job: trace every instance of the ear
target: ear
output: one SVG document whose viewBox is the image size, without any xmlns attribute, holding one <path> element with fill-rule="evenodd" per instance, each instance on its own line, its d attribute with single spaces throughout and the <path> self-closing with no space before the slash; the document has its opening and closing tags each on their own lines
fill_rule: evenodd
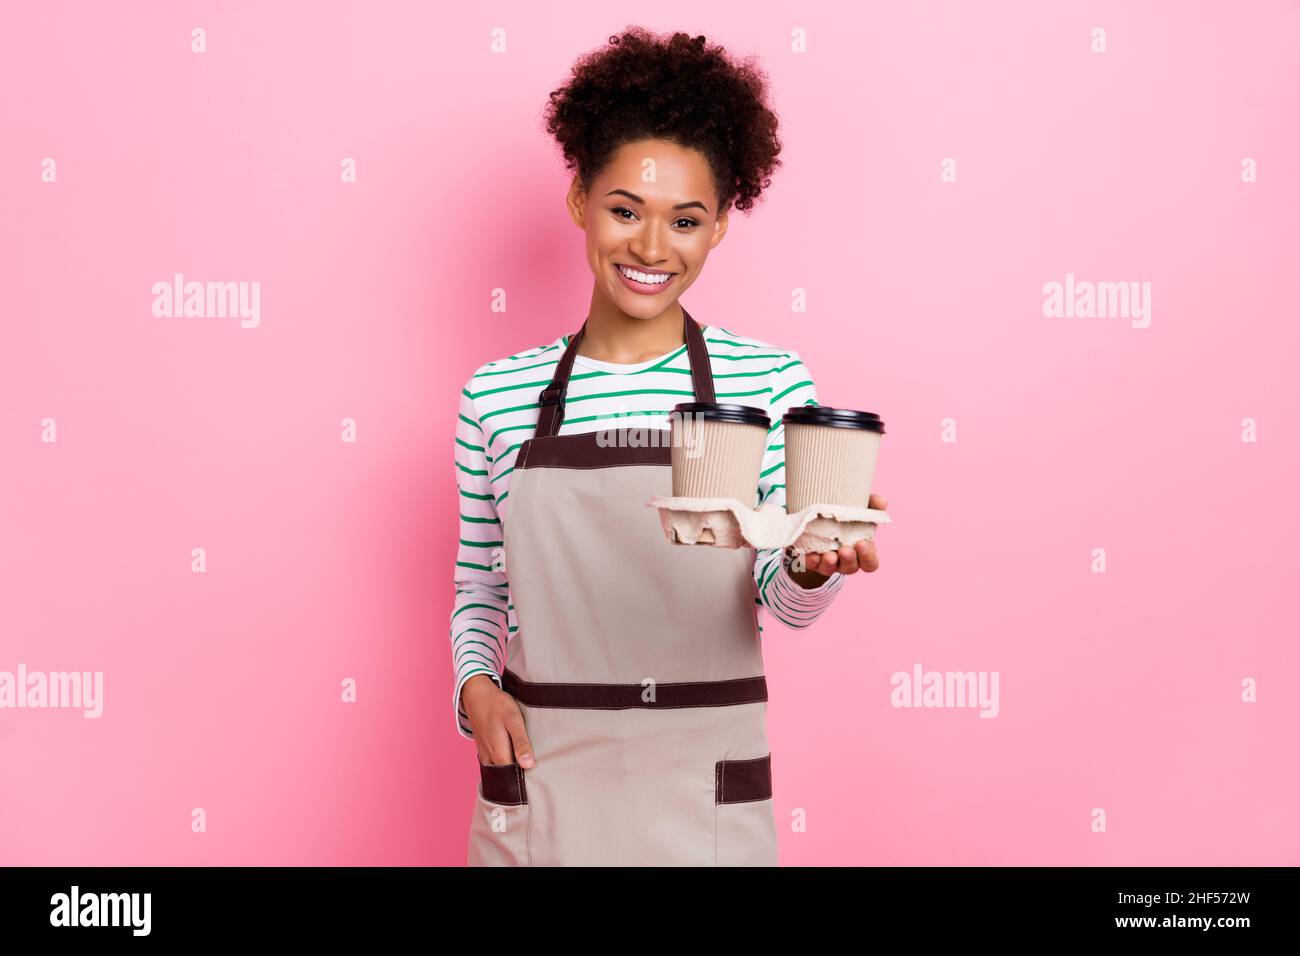
<svg viewBox="0 0 1300 956">
<path fill-rule="evenodd" d="M 715 221 L 715 230 L 710 242 L 710 250 L 716 248 L 721 242 L 726 233 L 729 222 L 729 213 L 731 206 L 730 202 L 720 212 Z"/>
<path fill-rule="evenodd" d="M 575 173 L 566 197 L 566 207 L 572 220 L 577 227 L 585 231 L 585 220 L 587 211 L 586 200 L 586 192 L 582 188 L 579 181 L 579 177 Z"/>
</svg>

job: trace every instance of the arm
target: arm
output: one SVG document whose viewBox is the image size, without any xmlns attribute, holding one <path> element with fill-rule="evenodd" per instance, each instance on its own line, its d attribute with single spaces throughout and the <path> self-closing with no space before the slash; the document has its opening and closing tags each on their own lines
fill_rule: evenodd
<svg viewBox="0 0 1300 956">
<path fill-rule="evenodd" d="M 502 543 L 501 527 L 490 477 L 484 435 L 468 386 L 461 393 L 455 440 L 455 470 L 459 494 L 459 541 L 454 571 L 455 598 L 450 627 L 453 661 L 456 676 L 453 703 L 458 731 L 463 737 L 474 739 L 470 724 L 461 703 L 461 688 L 472 676 L 485 674 L 500 688 L 508 630 L 508 582 L 500 558 Z"/>
<path fill-rule="evenodd" d="M 844 575 L 837 571 L 826 577 L 812 570 L 793 574 L 783 566 L 783 549 L 766 549 L 757 551 L 754 568 L 756 601 L 789 628 L 807 628 L 827 609 L 842 587 Z M 759 479 L 759 505 L 770 502 L 785 507 L 785 469 L 783 415 L 791 407 L 818 404 L 812 377 L 796 352 L 790 351 L 787 357 L 779 359 L 770 378 L 771 390 L 768 413 L 772 422 Z"/>
</svg>

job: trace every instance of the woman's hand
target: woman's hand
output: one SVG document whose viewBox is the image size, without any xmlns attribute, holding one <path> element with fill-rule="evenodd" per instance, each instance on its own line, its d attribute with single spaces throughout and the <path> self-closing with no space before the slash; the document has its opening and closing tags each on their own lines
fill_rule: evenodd
<svg viewBox="0 0 1300 956">
<path fill-rule="evenodd" d="M 852 574 L 858 571 L 875 572 L 880 564 L 874 540 L 859 540 L 853 547 L 844 546 L 837 551 L 813 552 L 803 555 L 804 572 L 800 573 L 791 569 L 790 576 L 805 588 L 816 587 L 836 571 L 845 575 Z M 888 504 L 887 499 L 871 493 L 867 507 L 878 510 L 885 510 Z"/>
<path fill-rule="evenodd" d="M 461 689 L 461 703 L 468 716 L 481 763 L 502 765 L 516 762 L 525 769 L 534 766 L 534 755 L 519 706 L 513 697 L 499 688 L 487 674 L 476 674 L 465 682 Z"/>
</svg>

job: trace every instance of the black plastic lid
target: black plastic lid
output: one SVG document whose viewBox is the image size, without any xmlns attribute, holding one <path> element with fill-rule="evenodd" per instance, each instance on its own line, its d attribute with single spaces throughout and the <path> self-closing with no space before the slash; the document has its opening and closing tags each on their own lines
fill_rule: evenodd
<svg viewBox="0 0 1300 956">
<path fill-rule="evenodd" d="M 782 418 L 783 424 L 804 424 L 863 429 L 884 434 L 883 421 L 875 413 L 816 405 L 806 405 L 788 410 Z"/>
<path fill-rule="evenodd" d="M 690 402 L 676 404 L 672 412 L 684 415 L 699 416 L 706 420 L 758 425 L 766 429 L 770 428 L 770 418 L 760 409 L 745 405 L 702 402 Z"/>
</svg>

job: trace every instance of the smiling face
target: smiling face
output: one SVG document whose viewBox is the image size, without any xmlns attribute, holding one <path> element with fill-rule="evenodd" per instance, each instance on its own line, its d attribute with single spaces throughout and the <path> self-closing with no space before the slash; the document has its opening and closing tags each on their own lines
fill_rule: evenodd
<svg viewBox="0 0 1300 956">
<path fill-rule="evenodd" d="M 727 212 L 718 210 L 718 199 L 708 161 L 700 152 L 661 139 L 647 139 L 622 145 L 584 193 L 575 179 L 567 197 L 571 218 L 586 232 L 586 254 L 595 278 L 595 292 L 630 318 L 652 319 L 669 309 L 700 274 L 709 253 L 722 239 L 727 229 Z"/>
</svg>

